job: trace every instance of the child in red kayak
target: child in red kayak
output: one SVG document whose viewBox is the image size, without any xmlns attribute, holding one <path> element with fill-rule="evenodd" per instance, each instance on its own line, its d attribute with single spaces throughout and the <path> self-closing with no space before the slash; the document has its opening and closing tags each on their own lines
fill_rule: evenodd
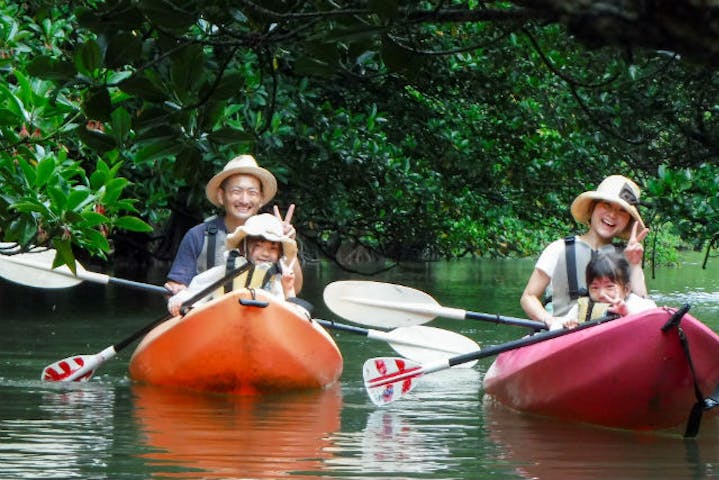
<svg viewBox="0 0 719 480">
<path fill-rule="evenodd" d="M 229 271 L 240 267 L 248 261 L 254 266 L 245 273 L 238 275 L 233 281 L 233 289 L 246 287 L 261 288 L 283 299 L 295 297 L 294 279 L 295 275 L 293 268 L 296 261 L 297 246 L 295 240 L 284 234 L 282 221 L 274 215 L 264 213 L 248 218 L 245 223 L 228 236 L 226 241 L 228 264 L 214 267 L 194 277 L 187 289 L 180 291 L 168 300 L 168 311 L 174 315 L 178 315 L 183 302 L 222 277 Z M 247 259 L 240 255 L 239 245 L 244 241 L 245 243 L 243 251 L 247 251 Z M 209 295 L 203 301 L 213 297 Z"/>
<path fill-rule="evenodd" d="M 640 189 L 634 182 L 624 176 L 613 175 L 604 179 L 595 190 L 583 192 L 572 203 L 571 212 L 576 221 L 589 227 L 585 233 L 556 240 L 545 248 L 538 260 L 522 295 L 520 304 L 530 318 L 550 325 L 554 323 L 554 317 L 563 317 L 574 306 L 586 287 L 585 274 L 587 264 L 596 252 L 617 249 L 612 242 L 617 238 L 626 241 L 626 245 L 622 245 L 624 255 L 630 263 L 630 278 L 633 292 L 640 297 L 646 297 L 647 293 L 642 267 L 643 247 L 641 243 L 649 231 L 644 224 L 638 210 L 640 194 Z M 552 297 L 552 311 L 548 311 L 541 302 L 547 292 Z"/>
<path fill-rule="evenodd" d="M 565 316 L 552 318 L 550 329 L 567 328 L 573 328 L 582 322 L 601 317 L 607 313 L 614 313 L 623 316 L 657 307 L 655 302 L 648 298 L 644 298 L 632 293 L 630 281 L 630 264 L 622 253 L 614 251 L 600 251 L 591 259 L 586 269 L 586 283 L 588 287 L 588 296 L 580 297 L 577 302 Z"/>
</svg>

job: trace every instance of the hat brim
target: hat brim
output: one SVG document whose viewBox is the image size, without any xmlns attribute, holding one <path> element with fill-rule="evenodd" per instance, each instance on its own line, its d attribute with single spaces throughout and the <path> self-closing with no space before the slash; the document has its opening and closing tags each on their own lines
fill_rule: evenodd
<svg viewBox="0 0 719 480">
<path fill-rule="evenodd" d="M 571 212 L 576 221 L 584 225 L 589 226 L 592 212 L 592 205 L 597 201 L 604 201 L 621 206 L 626 211 L 627 211 L 634 220 L 639 223 L 639 227 L 643 230 L 645 228 L 644 223 L 636 207 L 621 199 L 614 197 L 609 197 L 595 191 L 581 193 L 573 202 L 571 206 Z M 624 239 L 630 238 L 633 222 L 629 222 L 626 228 L 618 236 Z"/>
<path fill-rule="evenodd" d="M 273 174 L 267 170 L 260 167 L 247 166 L 245 167 L 238 167 L 225 170 L 217 174 L 207 183 L 206 190 L 206 195 L 209 201 L 217 207 L 221 206 L 218 192 L 223 181 L 227 178 L 234 175 L 241 174 L 249 175 L 258 178 L 262 186 L 262 206 L 270 202 L 274 197 L 277 191 L 277 183 Z"/>
<path fill-rule="evenodd" d="M 238 227 L 235 232 L 227 236 L 226 243 L 227 250 L 237 248 L 244 239 L 249 236 L 255 236 L 267 240 L 282 243 L 283 254 L 286 258 L 290 259 L 297 255 L 297 244 L 295 240 L 286 236 L 280 237 L 265 234 L 261 235 L 252 235 L 245 231 L 243 227 Z"/>
</svg>

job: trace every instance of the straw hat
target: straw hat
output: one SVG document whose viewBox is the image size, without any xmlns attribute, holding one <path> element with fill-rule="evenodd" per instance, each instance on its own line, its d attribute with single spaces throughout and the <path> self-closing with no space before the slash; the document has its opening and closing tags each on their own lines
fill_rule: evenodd
<svg viewBox="0 0 719 480">
<path fill-rule="evenodd" d="M 262 187 L 262 205 L 266 204 L 275 196 L 277 189 L 277 183 L 273 174 L 269 171 L 258 166 L 256 160 L 250 155 L 241 155 L 234 158 L 227 163 L 221 172 L 215 175 L 208 183 L 206 187 L 206 195 L 209 201 L 214 205 L 219 207 L 220 205 L 218 194 L 218 190 L 225 179 L 233 175 L 240 174 L 244 174 L 254 176 L 260 180 Z"/>
<path fill-rule="evenodd" d="M 639 188 L 632 180 L 620 175 L 613 175 L 604 179 L 595 191 L 588 191 L 581 194 L 574 200 L 571 206 L 571 212 L 577 222 L 589 226 L 591 216 L 593 207 L 596 201 L 607 201 L 619 205 L 630 214 L 633 219 L 638 222 L 641 229 L 644 229 L 644 224 L 637 208 L 641 193 Z M 626 228 L 620 235 L 623 238 L 628 239 L 633 225 L 630 221 Z"/>
<path fill-rule="evenodd" d="M 295 240 L 284 234 L 283 229 L 282 221 L 273 215 L 266 213 L 255 215 L 247 219 L 244 225 L 240 226 L 232 233 L 227 236 L 226 245 L 228 250 L 235 248 L 247 237 L 260 237 L 270 241 L 282 243 L 283 253 L 286 258 L 290 259 L 296 256 L 297 250 L 297 245 Z"/>
</svg>

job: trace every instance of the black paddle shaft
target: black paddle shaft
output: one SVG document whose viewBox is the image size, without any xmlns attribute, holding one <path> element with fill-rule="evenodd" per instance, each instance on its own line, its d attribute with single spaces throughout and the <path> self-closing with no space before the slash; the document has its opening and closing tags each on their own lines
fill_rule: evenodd
<svg viewBox="0 0 719 480">
<path fill-rule="evenodd" d="M 180 310 L 191 305 L 207 296 L 230 280 L 241 274 L 249 268 L 251 264 L 247 263 L 240 267 L 231 271 L 196 294 L 182 304 Z M 145 326 L 119 342 L 113 346 L 114 350 L 118 352 L 132 343 L 145 335 L 158 325 L 174 317 L 169 313 L 162 317 Z"/>
<path fill-rule="evenodd" d="M 536 334 L 516 340 L 493 346 L 490 346 L 477 351 L 453 357 L 448 360 L 449 367 L 464 363 L 500 354 L 504 352 L 524 347 L 562 336 L 572 334 L 582 330 L 588 328 L 613 320 L 620 317 L 616 314 L 610 314 L 593 321 L 582 323 L 578 327 L 571 329 L 567 329 L 553 330 Z"/>
<path fill-rule="evenodd" d="M 546 330 L 547 326 L 544 322 L 512 317 L 503 316 L 496 314 L 496 315 L 484 313 L 467 311 L 465 314 L 465 319 L 487 321 L 496 323 L 510 325 L 526 327 L 536 331 L 541 330 Z"/>
<path fill-rule="evenodd" d="M 145 291 L 166 295 L 173 295 L 169 290 L 162 286 L 155 285 L 138 282 L 126 279 L 119 278 L 113 277 L 109 277 L 108 283 L 132 288 Z"/>
</svg>

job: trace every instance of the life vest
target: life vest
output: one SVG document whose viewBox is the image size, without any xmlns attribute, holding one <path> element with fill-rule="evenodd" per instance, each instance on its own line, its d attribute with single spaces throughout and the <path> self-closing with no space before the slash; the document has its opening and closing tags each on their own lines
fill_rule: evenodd
<svg viewBox="0 0 719 480">
<path fill-rule="evenodd" d="M 577 299 L 578 309 L 578 322 L 581 323 L 586 321 L 598 319 L 604 317 L 607 313 L 608 309 L 611 305 L 609 303 L 599 302 L 595 302 L 587 296 L 582 296 Z"/>
<path fill-rule="evenodd" d="M 560 255 L 552 277 L 551 284 L 552 290 L 551 294 L 552 310 L 554 316 L 563 316 L 568 312 L 573 304 L 579 297 L 587 295 L 586 276 L 586 267 L 591 259 L 598 251 L 621 248 L 621 245 L 610 244 L 602 247 L 598 250 L 593 250 L 586 242 L 577 241 L 576 236 L 569 236 L 564 239 L 565 247 L 565 255 Z"/>
<path fill-rule="evenodd" d="M 207 219 L 203 222 L 205 226 L 204 231 L 204 238 L 201 252 L 197 259 L 197 272 L 200 273 L 218 265 L 222 264 L 225 260 L 224 255 L 227 232 L 218 227 L 219 218 L 215 215 Z"/>
<path fill-rule="evenodd" d="M 239 274 L 216 291 L 216 295 L 220 295 L 236 289 L 245 288 L 263 289 L 269 290 L 274 276 L 282 273 L 279 265 L 269 262 L 258 264 L 254 264 L 250 262 L 236 250 L 231 250 L 228 255 L 226 265 L 226 272 L 230 272 L 243 266 L 249 263 L 249 268 Z"/>
</svg>

